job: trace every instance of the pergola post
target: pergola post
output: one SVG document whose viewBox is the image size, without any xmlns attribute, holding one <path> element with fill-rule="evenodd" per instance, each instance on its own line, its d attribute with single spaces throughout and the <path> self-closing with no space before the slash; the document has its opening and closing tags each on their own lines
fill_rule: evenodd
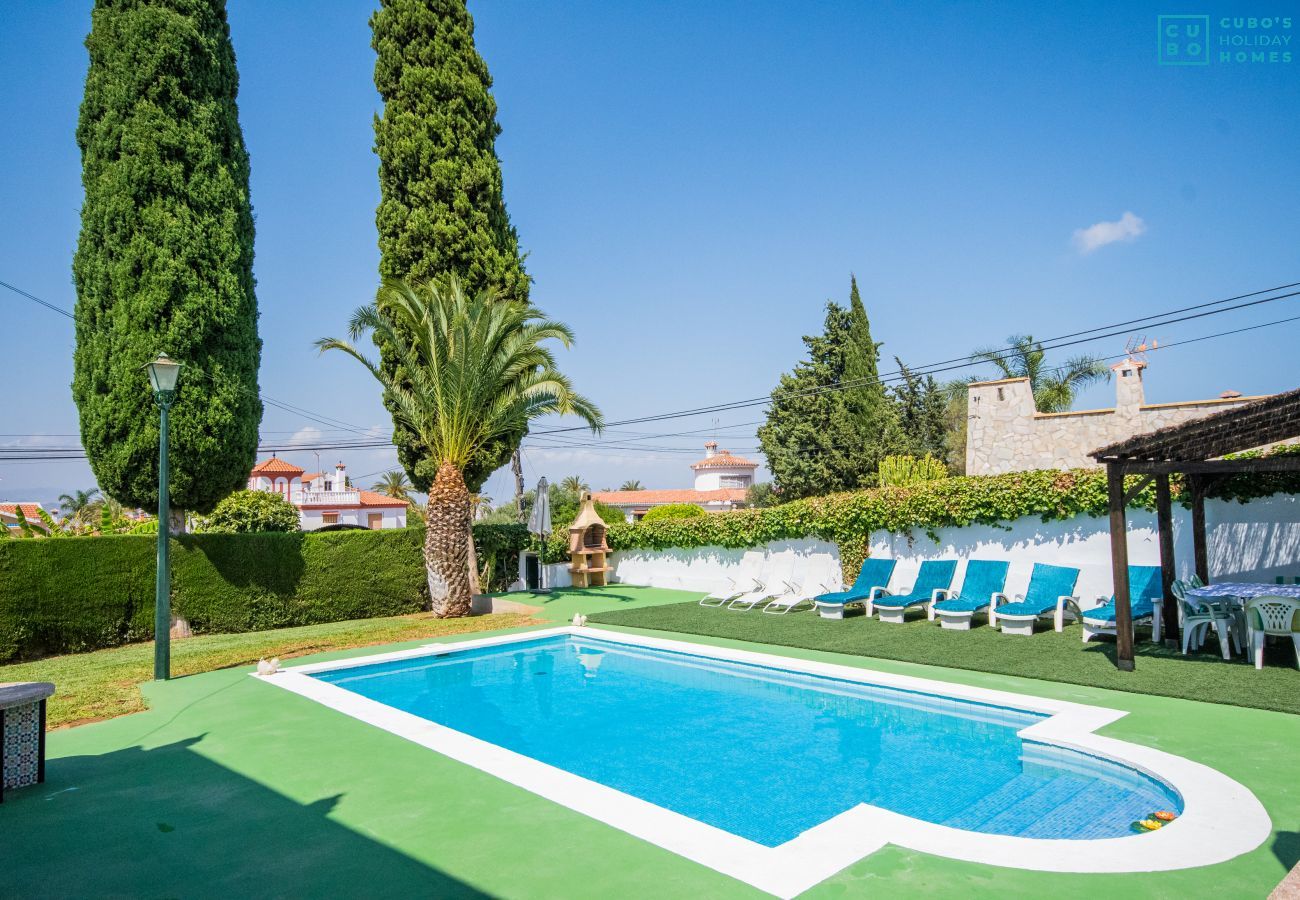
<svg viewBox="0 0 1300 900">
<path fill-rule="evenodd" d="M 1191 501 L 1191 516 L 1195 571 L 1197 575 L 1204 584 L 1209 584 L 1208 556 L 1206 534 L 1205 507 L 1205 493 L 1206 487 L 1203 477 L 1196 475 L 1188 475 L 1187 480 Z"/>
<path fill-rule="evenodd" d="M 1161 566 L 1162 602 L 1162 624 L 1164 641 L 1177 645 L 1180 638 L 1177 611 L 1177 602 L 1172 593 L 1172 585 L 1176 575 L 1176 563 L 1174 549 L 1173 521 L 1169 474 L 1158 474 L 1156 478 L 1156 491 L 1158 542 Z"/>
<path fill-rule="evenodd" d="M 1107 464 L 1108 499 L 1114 591 L 1116 611 L 1117 668 L 1122 671 L 1134 670 L 1133 631 L 1129 586 L 1124 477 L 1123 463 L 1112 462 Z"/>
</svg>

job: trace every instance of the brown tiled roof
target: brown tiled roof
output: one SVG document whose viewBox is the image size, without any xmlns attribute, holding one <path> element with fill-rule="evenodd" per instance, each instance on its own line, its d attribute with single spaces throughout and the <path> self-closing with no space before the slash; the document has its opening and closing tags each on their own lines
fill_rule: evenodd
<svg viewBox="0 0 1300 900">
<path fill-rule="evenodd" d="M 301 475 L 304 471 L 299 467 L 295 466 L 273 455 L 272 457 L 257 464 L 252 470 L 251 475 L 276 474 L 286 474 Z"/>
<path fill-rule="evenodd" d="M 723 449 L 718 451 L 715 455 L 703 459 L 691 465 L 692 469 L 720 467 L 732 468 L 739 467 L 757 468 L 758 464 L 742 457 L 733 455 L 727 450 Z"/>
<path fill-rule="evenodd" d="M 1132 437 L 1096 450 L 1088 454 L 1101 463 L 1112 460 L 1165 461 L 1202 461 L 1300 436 L 1300 388 L 1267 397 L 1213 414 Z"/>
<path fill-rule="evenodd" d="M 592 496 L 596 501 L 609 505 L 623 506 L 656 505 L 671 503 L 682 503 L 737 502 L 744 501 L 748 492 L 744 489 L 730 488 L 706 491 L 699 491 L 691 489 L 677 489 L 594 492 Z"/>
</svg>

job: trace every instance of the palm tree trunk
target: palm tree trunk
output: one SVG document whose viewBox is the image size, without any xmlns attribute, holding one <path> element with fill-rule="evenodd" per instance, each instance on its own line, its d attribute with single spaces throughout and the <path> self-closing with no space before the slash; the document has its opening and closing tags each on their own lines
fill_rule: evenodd
<svg viewBox="0 0 1300 900">
<path fill-rule="evenodd" d="M 472 524 L 476 517 L 479 499 L 471 496 L 470 526 L 467 530 L 467 559 L 470 590 L 472 596 L 483 593 L 479 577 L 476 548 L 473 535 Z"/>
<path fill-rule="evenodd" d="M 471 500 L 461 471 L 449 461 L 443 461 L 428 494 L 426 531 L 424 553 L 431 601 L 435 617 L 444 618 L 469 616 L 471 609 L 471 596 L 468 566 Z"/>
</svg>

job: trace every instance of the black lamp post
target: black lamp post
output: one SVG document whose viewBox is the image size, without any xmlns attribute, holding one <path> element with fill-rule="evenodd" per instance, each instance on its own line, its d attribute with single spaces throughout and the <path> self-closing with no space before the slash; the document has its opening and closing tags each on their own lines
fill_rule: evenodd
<svg viewBox="0 0 1300 900">
<path fill-rule="evenodd" d="M 161 353 L 156 359 L 146 365 L 156 401 L 160 408 L 158 528 L 155 616 L 155 649 L 154 680 L 167 680 L 170 676 L 170 612 L 169 518 L 168 412 L 173 400 L 181 364 Z"/>
</svg>

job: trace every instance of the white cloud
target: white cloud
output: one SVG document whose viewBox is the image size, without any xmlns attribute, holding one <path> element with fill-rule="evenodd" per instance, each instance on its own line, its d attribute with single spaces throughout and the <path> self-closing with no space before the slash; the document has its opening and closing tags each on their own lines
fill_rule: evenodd
<svg viewBox="0 0 1300 900">
<path fill-rule="evenodd" d="M 319 442 L 323 436 L 322 431 L 314 426 L 306 426 L 293 433 L 288 442 L 291 444 L 306 444 L 314 442 Z"/>
<path fill-rule="evenodd" d="M 1104 246 L 1117 242 L 1131 242 L 1144 233 L 1147 228 L 1145 221 L 1128 210 L 1116 221 L 1104 221 L 1096 223 L 1086 228 L 1078 229 L 1073 233 L 1073 242 L 1080 253 L 1086 255 Z"/>
</svg>

